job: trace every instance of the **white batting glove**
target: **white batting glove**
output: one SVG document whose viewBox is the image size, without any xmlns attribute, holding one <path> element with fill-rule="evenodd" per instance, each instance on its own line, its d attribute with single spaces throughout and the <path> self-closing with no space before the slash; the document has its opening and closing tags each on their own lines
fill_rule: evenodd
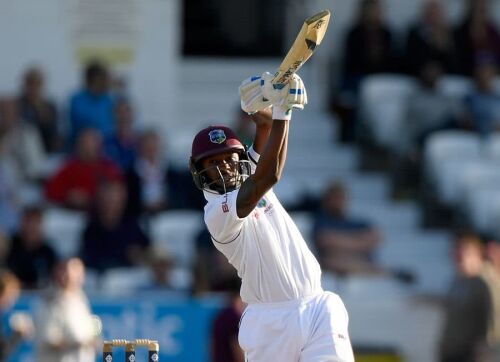
<svg viewBox="0 0 500 362">
<path fill-rule="evenodd" d="M 298 74 L 294 74 L 291 78 L 288 84 L 282 85 L 273 85 L 272 82 L 274 76 L 266 71 L 262 76 L 261 87 L 263 96 L 270 101 L 274 105 L 280 105 L 292 108 L 303 109 L 307 102 L 307 93 L 303 82 Z"/>
<path fill-rule="evenodd" d="M 262 75 L 261 87 L 263 96 L 271 101 L 273 105 L 273 119 L 280 119 L 289 120 L 291 117 L 291 110 L 295 108 L 298 109 L 303 109 L 307 102 L 307 92 L 301 78 L 296 73 L 292 76 L 288 84 L 277 86 L 272 84 L 273 75 L 267 72 Z"/>
<path fill-rule="evenodd" d="M 240 97 L 241 101 L 241 106 L 242 110 L 249 114 L 252 114 L 256 112 L 264 109 L 268 107 L 272 104 L 269 100 L 265 99 L 262 94 L 261 84 L 262 80 L 260 76 L 254 76 L 246 79 L 242 82 L 239 88 Z"/>
</svg>

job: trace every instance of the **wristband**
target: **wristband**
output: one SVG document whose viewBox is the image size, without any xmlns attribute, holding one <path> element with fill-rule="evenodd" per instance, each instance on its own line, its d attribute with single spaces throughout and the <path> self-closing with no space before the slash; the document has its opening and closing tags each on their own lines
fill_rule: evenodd
<svg viewBox="0 0 500 362">
<path fill-rule="evenodd" d="M 274 105 L 272 111 L 272 119 L 275 120 L 275 119 L 280 120 L 290 120 L 292 115 L 292 110 L 293 109 L 278 105 Z"/>
</svg>

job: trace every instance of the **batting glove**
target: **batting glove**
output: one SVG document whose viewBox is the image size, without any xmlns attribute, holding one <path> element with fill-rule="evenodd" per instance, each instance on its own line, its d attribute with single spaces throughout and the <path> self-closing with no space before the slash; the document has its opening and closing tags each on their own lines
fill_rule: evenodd
<svg viewBox="0 0 500 362">
<path fill-rule="evenodd" d="M 272 104 L 269 100 L 264 98 L 262 94 L 261 83 L 262 80 L 260 76 L 254 76 L 246 79 L 242 82 L 239 88 L 240 97 L 241 101 L 241 106 L 242 110 L 249 114 L 255 113 L 268 107 Z"/>
<path fill-rule="evenodd" d="M 292 76 L 288 84 L 276 86 L 272 82 L 274 76 L 268 72 L 264 72 L 262 76 L 261 83 L 262 95 L 274 105 L 279 105 L 290 108 L 303 109 L 307 101 L 307 93 L 302 79 L 296 73 Z"/>
<path fill-rule="evenodd" d="M 303 109 L 307 102 L 307 93 L 302 79 L 296 73 L 292 76 L 288 84 L 278 86 L 271 84 L 274 76 L 267 72 L 262 75 L 261 87 L 263 96 L 271 101 L 273 105 L 273 119 L 282 119 L 287 120 L 291 119 L 291 110 L 295 108 L 298 109 Z"/>
</svg>

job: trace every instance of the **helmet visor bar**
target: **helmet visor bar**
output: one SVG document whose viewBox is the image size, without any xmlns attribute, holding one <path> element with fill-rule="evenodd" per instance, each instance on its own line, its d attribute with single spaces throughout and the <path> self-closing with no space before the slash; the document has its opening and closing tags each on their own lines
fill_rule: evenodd
<svg viewBox="0 0 500 362">
<path fill-rule="evenodd" d="M 231 163 L 232 165 L 232 173 L 223 172 L 219 165 L 211 166 L 199 171 L 199 173 L 203 180 L 203 190 L 213 193 L 222 194 L 238 189 L 250 174 L 250 162 L 247 160 L 239 160 Z"/>
</svg>

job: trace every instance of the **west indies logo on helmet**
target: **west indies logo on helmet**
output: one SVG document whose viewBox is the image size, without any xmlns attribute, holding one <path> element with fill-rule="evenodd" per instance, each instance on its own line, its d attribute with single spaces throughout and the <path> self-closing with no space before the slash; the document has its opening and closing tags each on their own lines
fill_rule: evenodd
<svg viewBox="0 0 500 362">
<path fill-rule="evenodd" d="M 216 125 L 207 127 L 198 132 L 193 140 L 191 156 L 189 162 L 189 167 L 195 184 L 198 189 L 207 191 L 213 193 L 222 194 L 240 187 L 242 182 L 250 175 L 250 166 L 247 154 L 247 150 L 233 130 L 228 127 Z M 234 164 L 237 172 L 235 185 L 230 187 L 218 169 L 219 178 L 215 180 L 209 178 L 207 171 L 214 167 L 203 168 L 202 162 L 205 158 L 233 151 L 239 153 L 239 161 Z"/>
</svg>

